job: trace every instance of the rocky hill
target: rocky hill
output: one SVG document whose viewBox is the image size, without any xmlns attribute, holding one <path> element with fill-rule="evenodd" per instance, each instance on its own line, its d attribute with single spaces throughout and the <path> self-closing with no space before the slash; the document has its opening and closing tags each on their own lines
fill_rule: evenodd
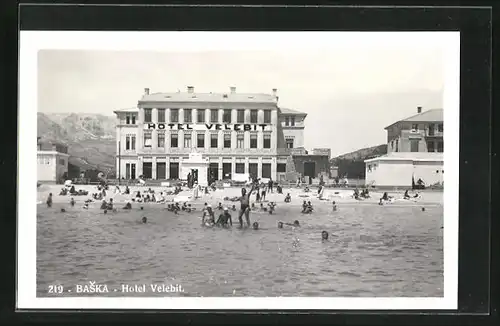
<svg viewBox="0 0 500 326">
<path fill-rule="evenodd" d="M 358 150 L 353 152 L 341 155 L 330 160 L 331 166 L 338 166 L 338 172 L 339 176 L 347 175 L 353 178 L 365 178 L 365 167 L 364 160 L 383 155 L 387 154 L 387 144 L 383 144 L 381 145 L 375 146 Z"/>
<path fill-rule="evenodd" d="M 37 131 L 38 135 L 42 140 L 59 142 L 68 145 L 68 149 L 70 156 L 69 162 L 77 166 L 82 170 L 95 169 L 104 170 L 108 171 L 114 169 L 115 165 L 116 142 L 115 141 L 115 118 L 111 116 L 106 116 L 98 114 L 87 114 L 69 113 L 63 114 L 37 113 Z"/>
</svg>

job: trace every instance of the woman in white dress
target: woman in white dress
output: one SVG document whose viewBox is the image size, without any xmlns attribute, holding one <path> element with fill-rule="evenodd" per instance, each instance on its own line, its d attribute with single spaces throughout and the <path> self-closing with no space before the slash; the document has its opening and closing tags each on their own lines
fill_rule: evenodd
<svg viewBox="0 0 500 326">
<path fill-rule="evenodd" d="M 198 198 L 199 196 L 199 191 L 200 187 L 196 181 L 193 186 L 193 192 L 192 199 L 194 200 Z"/>
</svg>

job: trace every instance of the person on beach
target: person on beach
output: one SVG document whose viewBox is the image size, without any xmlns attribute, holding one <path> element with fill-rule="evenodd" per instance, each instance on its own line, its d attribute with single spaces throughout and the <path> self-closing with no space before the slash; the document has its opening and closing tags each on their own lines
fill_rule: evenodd
<svg viewBox="0 0 500 326">
<path fill-rule="evenodd" d="M 405 192 L 403 197 L 405 200 L 410 199 L 410 195 L 407 193 L 409 192 L 408 188 Z"/>
<path fill-rule="evenodd" d="M 225 206 L 224 211 L 219 217 L 216 223 L 217 226 L 221 227 L 225 227 L 232 226 L 232 220 L 231 216 L 227 207 L 226 208 Z"/>
<path fill-rule="evenodd" d="M 274 210 L 275 210 L 276 204 L 275 202 L 269 202 L 268 205 L 268 210 L 269 214 L 273 214 Z"/>
<path fill-rule="evenodd" d="M 278 193 L 278 194 L 282 194 L 283 193 L 281 185 L 278 184 L 276 188 Z"/>
<path fill-rule="evenodd" d="M 232 211 L 236 211 L 236 206 L 234 205 L 232 205 Z"/>
<path fill-rule="evenodd" d="M 107 205 L 107 209 L 109 210 L 113 210 L 113 199 L 111 198 L 110 197 L 109 202 Z"/>
<path fill-rule="evenodd" d="M 128 186 L 128 184 L 125 188 L 124 194 L 128 194 L 126 195 L 130 194 L 130 190 Z"/>
<path fill-rule="evenodd" d="M 53 201 L 52 197 L 52 193 L 49 193 L 48 197 L 46 201 L 47 206 L 48 208 L 52 207 L 52 203 Z"/>
<path fill-rule="evenodd" d="M 242 188 L 241 191 L 242 197 L 241 195 L 240 202 L 240 208 L 239 217 L 240 227 L 243 228 L 243 221 L 242 216 L 245 215 L 247 226 L 250 226 L 250 196 L 255 189 L 255 186 L 252 186 L 251 190 L 247 193 L 247 192 L 246 188 Z"/>
<path fill-rule="evenodd" d="M 266 189 L 264 184 L 262 184 L 261 197 L 261 201 L 265 201 L 266 199 Z"/>
<path fill-rule="evenodd" d="M 70 204 L 73 208 L 75 204 L 75 201 L 73 197 L 72 197 L 70 201 Z"/>
<path fill-rule="evenodd" d="M 290 193 L 287 193 L 287 194 L 284 200 L 285 203 L 290 203 L 291 201 L 291 197 Z"/>
<path fill-rule="evenodd" d="M 280 221 L 279 223 L 278 221 L 278 228 L 283 228 L 284 223 Z"/>
<path fill-rule="evenodd" d="M 258 222 L 254 222 L 253 225 L 252 224 L 254 230 L 258 230 L 259 226 Z"/>
<path fill-rule="evenodd" d="M 333 201 L 332 204 L 332 209 L 333 211 L 337 211 L 337 206 L 335 201 Z"/>
<path fill-rule="evenodd" d="M 212 209 L 211 205 L 207 205 L 205 209 L 204 210 L 202 217 L 202 226 L 212 226 L 215 224 L 215 220 L 214 213 Z"/>
<path fill-rule="evenodd" d="M 85 202 L 82 207 L 84 209 L 88 209 L 89 205 L 89 203 L 87 202 Z"/>
<path fill-rule="evenodd" d="M 256 194 L 256 202 L 260 202 L 261 201 L 260 190 L 261 189 L 257 189 Z"/>
<path fill-rule="evenodd" d="M 145 224 L 147 223 L 147 217 L 144 216 L 141 221 L 144 225 Z"/>
<path fill-rule="evenodd" d="M 101 204 L 100 209 L 103 210 L 107 208 L 107 202 L 103 199 Z"/>
<path fill-rule="evenodd" d="M 270 193 L 273 193 L 273 181 L 271 177 L 268 182 L 268 188 Z"/>
<path fill-rule="evenodd" d="M 132 207 L 131 203 L 127 201 L 124 207 L 123 208 L 123 209 L 127 209 L 128 210 L 132 209 Z"/>
<path fill-rule="evenodd" d="M 218 206 L 218 210 L 223 210 L 223 207 L 221 202 L 219 202 Z"/>
</svg>

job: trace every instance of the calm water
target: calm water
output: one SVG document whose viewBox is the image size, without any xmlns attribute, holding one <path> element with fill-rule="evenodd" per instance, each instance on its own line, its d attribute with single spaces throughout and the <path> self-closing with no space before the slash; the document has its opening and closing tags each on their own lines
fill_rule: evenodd
<svg viewBox="0 0 500 326">
<path fill-rule="evenodd" d="M 301 215 L 298 207 L 279 203 L 275 216 L 262 212 L 253 212 L 250 220 L 259 222 L 262 230 L 208 229 L 200 227 L 200 212 L 174 214 L 164 210 L 161 205 L 144 206 L 144 210 L 120 211 L 105 215 L 95 207 L 88 210 L 55 203 L 52 209 L 38 205 L 37 264 L 37 296 L 90 296 L 75 292 L 75 286 L 88 284 L 91 280 L 99 284 L 106 284 L 110 293 L 99 296 L 341 296 L 361 297 L 382 296 L 443 296 L 443 273 L 442 206 L 427 206 L 425 212 L 416 207 L 340 204 L 337 212 L 331 212 L 329 207 L 316 207 L 313 215 Z M 154 283 L 181 285 L 184 293 L 122 293 L 112 289 L 120 289 L 123 284 L 146 284 L 147 288 Z M 277 229 L 277 220 L 291 221 L 299 219 L 302 227 Z M 55 295 L 47 293 L 50 285 L 64 285 L 64 293 Z M 330 241 L 321 242 L 321 230 L 330 232 Z M 142 216 L 148 216 L 148 224 L 138 223 Z M 236 212 L 231 212 L 237 225 Z M 67 213 L 59 212 L 64 205 Z"/>
</svg>

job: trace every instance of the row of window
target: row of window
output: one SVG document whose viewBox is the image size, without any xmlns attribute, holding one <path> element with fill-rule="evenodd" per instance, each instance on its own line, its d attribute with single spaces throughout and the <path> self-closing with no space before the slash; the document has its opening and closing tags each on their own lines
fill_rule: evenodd
<svg viewBox="0 0 500 326">
<path fill-rule="evenodd" d="M 41 164 L 50 165 L 52 161 L 52 159 L 48 157 L 38 157 L 37 160 L 38 164 Z M 66 163 L 65 159 L 60 158 L 58 162 L 61 165 L 65 165 Z"/>
<path fill-rule="evenodd" d="M 126 135 L 125 150 L 136 150 L 136 135 Z M 198 133 L 196 136 L 196 148 L 205 148 L 205 133 Z M 152 147 L 152 132 L 148 131 L 144 131 L 144 148 Z M 172 132 L 170 139 L 170 147 L 175 148 L 179 147 L 179 135 Z M 157 136 L 157 148 L 165 148 L 165 133 L 159 132 Z M 188 134 L 184 134 L 183 140 L 184 148 L 192 148 L 192 134 Z M 223 148 L 232 148 L 232 143 L 231 134 L 224 134 L 223 139 Z M 271 134 L 263 134 L 263 148 L 267 149 L 271 148 Z M 210 134 L 210 148 L 218 148 L 218 134 Z M 237 134 L 236 145 L 237 148 L 244 148 L 244 134 Z M 250 134 L 250 148 L 258 148 L 257 134 Z M 290 146 L 293 146 L 293 139 Z"/>
<path fill-rule="evenodd" d="M 156 179 L 166 179 L 167 164 L 166 162 L 156 162 Z M 125 174 L 125 179 L 136 179 L 136 163 L 126 163 Z M 169 169 L 169 179 L 179 179 L 179 162 L 171 162 L 168 167 Z M 152 162 L 142 162 L 142 175 L 147 179 L 152 178 L 153 164 Z M 231 179 L 232 163 L 222 163 L 222 179 Z M 271 163 L 262 163 L 261 170 L 262 178 L 271 178 Z M 209 163 L 209 171 L 213 178 L 219 179 L 219 163 Z M 258 169 L 258 163 L 248 163 L 248 174 L 257 175 Z M 245 173 L 245 163 L 235 163 L 235 173 L 240 174 Z M 277 173 L 286 173 L 286 163 L 277 163 Z"/>
<path fill-rule="evenodd" d="M 427 127 L 427 131 L 428 129 L 429 136 L 433 136 L 435 133 L 435 124 L 428 124 Z M 444 129 L 444 127 L 442 123 L 438 124 L 437 125 L 437 131 L 442 133 Z M 412 130 L 417 131 L 419 130 L 419 124 L 412 124 Z"/>
<path fill-rule="evenodd" d="M 205 123 L 206 119 L 205 115 L 207 111 L 204 109 L 197 109 L 196 121 L 193 116 L 193 109 L 183 109 L 184 116 L 182 123 Z M 222 122 L 228 124 L 232 122 L 233 109 L 223 109 Z M 170 123 L 180 123 L 179 109 L 173 107 L 170 111 Z M 216 123 L 220 122 L 219 117 L 219 109 L 209 109 L 210 119 L 208 120 L 212 123 Z M 153 122 L 152 115 L 152 108 L 144 108 L 144 123 L 148 123 Z M 244 109 L 238 109 L 236 112 L 236 119 L 237 123 L 244 123 L 246 122 Z M 166 110 L 161 108 L 157 109 L 158 117 L 158 123 L 166 123 Z M 250 123 L 258 123 L 258 110 L 253 108 L 250 112 Z M 263 123 L 270 124 L 271 122 L 271 116 L 272 110 L 264 110 L 264 119 Z"/>
<path fill-rule="evenodd" d="M 427 141 L 427 152 L 443 152 L 444 150 L 444 145 L 443 141 Z M 410 152 L 419 152 L 419 140 L 410 140 Z M 391 150 L 395 152 L 399 152 L 399 140 L 397 139 L 391 141 Z"/>
</svg>

